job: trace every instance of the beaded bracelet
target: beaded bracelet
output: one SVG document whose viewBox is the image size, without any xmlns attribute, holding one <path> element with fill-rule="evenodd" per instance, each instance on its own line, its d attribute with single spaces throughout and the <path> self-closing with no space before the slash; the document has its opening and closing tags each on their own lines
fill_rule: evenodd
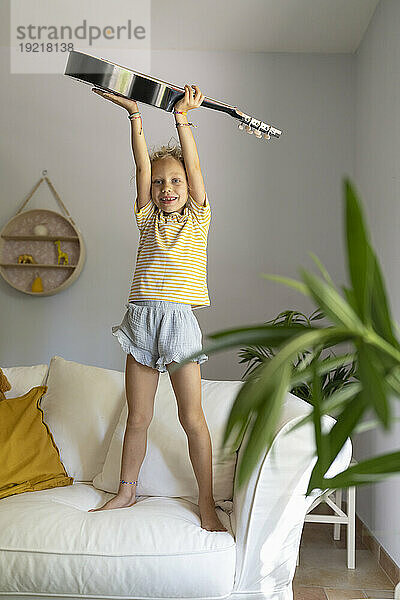
<svg viewBox="0 0 400 600">
<path fill-rule="evenodd" d="M 127 115 L 128 119 L 132 121 L 134 119 L 140 118 L 141 120 L 141 113 L 139 112 L 135 112 Z M 139 133 L 141 136 L 142 132 L 142 121 L 141 123 L 141 128 Z"/>
<path fill-rule="evenodd" d="M 131 484 L 136 484 L 137 482 L 138 481 L 129 482 L 122 480 L 120 480 L 120 483 Z"/>
<path fill-rule="evenodd" d="M 185 125 L 186 126 L 192 126 L 197 128 L 197 125 L 194 124 L 190 122 L 188 123 L 176 123 L 176 127 Z M 174 114 L 183 114 L 187 116 L 187 111 L 183 111 L 173 110 Z"/>
</svg>

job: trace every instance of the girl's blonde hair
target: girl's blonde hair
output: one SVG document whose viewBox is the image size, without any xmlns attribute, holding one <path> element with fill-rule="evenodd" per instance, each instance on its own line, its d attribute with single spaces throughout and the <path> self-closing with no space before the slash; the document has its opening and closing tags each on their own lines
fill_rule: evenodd
<svg viewBox="0 0 400 600">
<path fill-rule="evenodd" d="M 157 148 L 155 146 L 149 153 L 149 155 L 151 166 L 158 160 L 166 158 L 171 157 L 179 161 L 182 165 L 185 171 L 187 177 L 185 164 L 181 147 L 177 142 L 170 145 L 171 140 L 175 140 L 171 137 L 167 145 L 162 145 Z"/>
<path fill-rule="evenodd" d="M 167 145 L 162 145 L 157 149 L 153 148 L 149 155 L 151 165 L 158 160 L 166 158 L 171 157 L 177 160 L 181 163 L 184 168 L 186 173 L 184 160 L 182 150 L 180 145 L 175 143 L 170 145 L 171 140 L 175 139 L 171 137 Z"/>
</svg>

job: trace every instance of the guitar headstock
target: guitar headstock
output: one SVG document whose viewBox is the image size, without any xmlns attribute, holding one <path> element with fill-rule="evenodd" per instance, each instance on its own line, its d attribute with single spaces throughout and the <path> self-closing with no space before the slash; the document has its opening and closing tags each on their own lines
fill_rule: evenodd
<svg viewBox="0 0 400 600">
<path fill-rule="evenodd" d="M 271 139 L 271 136 L 279 138 L 282 133 L 282 131 L 272 126 L 245 114 L 236 107 L 234 107 L 235 112 L 234 117 L 240 120 L 240 123 L 238 124 L 238 128 L 245 131 L 250 134 L 254 133 L 257 138 L 262 138 L 264 137 L 267 141 Z"/>
</svg>

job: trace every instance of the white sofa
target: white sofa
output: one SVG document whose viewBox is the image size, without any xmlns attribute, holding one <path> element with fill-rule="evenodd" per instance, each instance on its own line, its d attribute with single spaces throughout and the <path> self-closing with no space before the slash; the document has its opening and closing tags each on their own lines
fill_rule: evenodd
<svg viewBox="0 0 400 600">
<path fill-rule="evenodd" d="M 55 356 L 48 365 L 2 368 L 13 388 L 5 396 L 17 397 L 36 385 L 47 385 L 48 389 L 40 402 L 45 421 L 55 440 L 68 475 L 74 478 L 73 485 L 13 495 L 0 500 L 0 599 L 104 598 L 109 599 L 170 599 L 291 600 L 296 560 L 306 511 L 318 492 L 306 498 L 305 493 L 315 458 L 313 425 L 305 425 L 290 433 L 289 428 L 310 411 L 309 404 L 288 393 L 272 446 L 260 459 L 247 484 L 238 490 L 235 468 L 245 444 L 226 458 L 218 455 L 226 418 L 243 381 L 202 381 L 202 402 L 213 445 L 214 496 L 218 515 L 228 532 L 210 532 L 201 528 L 197 500 L 198 488 L 189 457 L 186 435 L 178 420 L 176 404 L 168 373 L 160 374 L 153 419 L 148 432 L 147 453 L 139 473 L 136 503 L 133 507 L 88 513 L 88 509 L 103 505 L 117 491 L 124 429 L 127 415 L 123 372 L 84 365 Z M 351 444 L 349 439 L 329 471 L 331 476 L 347 468 L 351 458 Z M 325 417 L 325 427 L 330 428 L 335 420 Z"/>
</svg>

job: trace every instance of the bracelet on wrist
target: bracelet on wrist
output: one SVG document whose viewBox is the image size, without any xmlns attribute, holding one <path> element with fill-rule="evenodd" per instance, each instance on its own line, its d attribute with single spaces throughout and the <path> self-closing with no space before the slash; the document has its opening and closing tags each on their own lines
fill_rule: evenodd
<svg viewBox="0 0 400 600">
<path fill-rule="evenodd" d="M 142 119 L 140 112 L 137 112 L 129 114 L 127 116 L 130 121 L 133 121 L 133 119 L 138 119 L 138 118 Z M 143 128 L 142 124 L 142 120 L 141 121 L 141 128 L 139 134 L 140 136 L 142 133 Z"/>
<path fill-rule="evenodd" d="M 175 125 L 176 127 L 187 126 L 192 126 L 196 128 L 199 127 L 193 123 L 189 122 L 187 123 L 176 123 Z"/>
</svg>

